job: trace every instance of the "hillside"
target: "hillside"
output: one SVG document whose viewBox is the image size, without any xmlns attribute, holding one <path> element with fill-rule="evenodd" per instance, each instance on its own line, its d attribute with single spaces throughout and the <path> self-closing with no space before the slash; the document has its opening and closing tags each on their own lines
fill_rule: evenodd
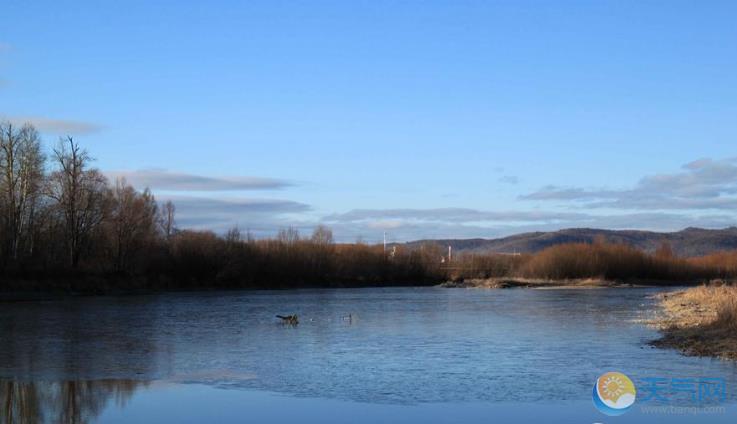
<svg viewBox="0 0 737 424">
<path fill-rule="evenodd" d="M 603 238 L 609 242 L 627 244 L 651 253 L 664 242 L 668 242 L 677 255 L 686 257 L 699 256 L 719 251 L 737 249 L 737 226 L 716 230 L 696 228 L 687 228 L 681 231 L 668 233 L 647 231 L 625 230 L 611 230 L 580 228 L 566 229 L 550 232 L 540 232 L 524 233 L 496 239 L 460 239 L 420 240 L 406 243 L 406 245 L 414 247 L 427 243 L 432 243 L 444 246 L 450 245 L 457 252 L 490 253 L 533 253 L 554 245 L 575 242 L 592 242 L 598 238 Z"/>
</svg>

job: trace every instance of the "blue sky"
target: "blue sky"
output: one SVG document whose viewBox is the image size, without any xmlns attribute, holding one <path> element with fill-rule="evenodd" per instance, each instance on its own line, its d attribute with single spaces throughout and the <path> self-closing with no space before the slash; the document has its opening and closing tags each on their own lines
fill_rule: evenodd
<svg viewBox="0 0 737 424">
<path fill-rule="evenodd" d="M 248 2 L 236 1 L 41 1 L 11 1 L 3 6 L 3 24 L 0 28 L 0 117 L 14 121 L 32 121 L 42 130 L 49 147 L 60 134 L 72 134 L 97 158 L 96 165 L 111 177 L 124 176 L 137 187 L 150 186 L 159 199 L 175 199 L 180 227 L 223 229 L 235 224 L 263 236 L 290 224 L 307 232 L 319 222 L 333 226 L 338 240 L 379 240 L 385 230 L 392 241 L 432 237 L 491 237 L 523 231 L 582 226 L 670 230 L 691 226 L 722 227 L 737 222 L 737 3 L 728 1 L 423 1 Z"/>
</svg>

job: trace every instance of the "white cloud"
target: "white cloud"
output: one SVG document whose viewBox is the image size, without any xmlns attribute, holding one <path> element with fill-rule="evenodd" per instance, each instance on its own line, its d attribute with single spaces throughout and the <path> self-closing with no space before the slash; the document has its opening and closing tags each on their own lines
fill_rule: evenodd
<svg viewBox="0 0 737 424">
<path fill-rule="evenodd" d="M 534 200 L 568 202 L 573 202 L 577 206 L 592 208 L 610 208 L 628 210 L 734 210 L 737 206 L 737 161 L 733 158 L 715 160 L 706 158 L 683 164 L 682 171 L 668 174 L 659 174 L 643 177 L 633 188 L 616 190 L 610 189 L 588 189 L 577 187 L 565 187 L 547 186 L 533 193 L 520 197 L 524 200 Z"/>
<path fill-rule="evenodd" d="M 396 220 L 420 222 L 461 222 L 465 223 L 476 222 L 548 222 L 580 219 L 588 215 L 579 213 L 535 211 L 487 211 L 465 208 L 449 208 L 415 209 L 408 208 L 404 209 L 356 209 L 345 213 L 328 215 L 323 219 L 327 222 L 369 222 L 377 220 Z"/>
<path fill-rule="evenodd" d="M 62 135 L 84 135 L 94 133 L 99 131 L 103 128 L 96 124 L 81 121 L 71 120 L 56 119 L 34 116 L 0 116 L 0 120 L 5 120 L 17 125 L 31 124 L 41 132 Z"/>
<path fill-rule="evenodd" d="M 139 189 L 147 187 L 158 190 L 179 191 L 224 191 L 247 190 L 279 189 L 292 185 L 284 180 L 270 178 L 246 176 L 213 177 L 194 174 L 157 169 L 149 169 L 147 170 L 119 171 L 109 171 L 105 173 L 112 181 L 118 178 L 125 178 L 128 183 Z"/>
<path fill-rule="evenodd" d="M 263 235 L 269 235 L 274 233 L 280 228 L 301 223 L 294 215 L 309 211 L 311 209 L 309 205 L 288 200 L 240 198 L 231 199 L 184 196 L 156 196 L 159 202 L 170 200 L 175 204 L 177 225 L 181 228 L 200 229 L 208 229 L 216 231 L 223 231 L 236 225 L 244 229 L 251 229 Z"/>
</svg>

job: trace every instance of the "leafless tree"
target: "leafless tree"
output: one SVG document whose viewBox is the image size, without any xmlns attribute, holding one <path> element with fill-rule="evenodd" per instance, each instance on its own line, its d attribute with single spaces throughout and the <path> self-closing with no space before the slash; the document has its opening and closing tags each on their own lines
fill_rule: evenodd
<svg viewBox="0 0 737 424">
<path fill-rule="evenodd" d="M 236 245 L 242 242 L 242 238 L 241 231 L 237 224 L 226 231 L 225 238 L 226 242 L 230 245 Z"/>
<path fill-rule="evenodd" d="M 57 169 L 50 175 L 48 189 L 48 196 L 55 201 L 63 222 L 64 233 L 69 263 L 74 269 L 78 265 L 81 255 L 89 246 L 92 235 L 98 230 L 106 214 L 107 198 L 107 180 L 98 169 L 88 169 L 92 158 L 71 137 L 61 138 L 53 153 L 53 160 Z"/>
<path fill-rule="evenodd" d="M 313 231 L 311 238 L 312 242 L 319 245 L 329 245 L 333 243 L 333 234 L 331 229 L 326 226 L 322 225 L 318 225 Z"/>
<path fill-rule="evenodd" d="M 171 200 L 167 200 L 163 205 L 160 216 L 160 223 L 164 234 L 168 241 L 171 237 L 175 231 L 176 222 L 175 224 L 175 215 L 176 209 L 174 205 Z"/>
<path fill-rule="evenodd" d="M 156 237 L 157 227 L 157 207 L 154 197 L 147 187 L 142 193 L 137 192 L 134 188 L 126 183 L 125 179 L 117 179 L 111 193 L 109 218 L 107 220 L 112 240 L 114 266 L 117 271 L 121 271 L 127 269 L 133 254 L 143 248 L 146 243 L 151 241 Z"/>
<path fill-rule="evenodd" d="M 43 175 L 44 156 L 41 152 L 39 135 L 33 126 L 27 125 L 18 128 L 9 123 L 0 123 L 0 191 L 2 198 L 0 202 L 2 213 L 2 225 L 6 255 L 15 260 L 18 256 L 24 241 L 29 242 L 35 212 L 39 201 L 44 174 Z"/>
<path fill-rule="evenodd" d="M 277 240 L 282 243 L 286 245 L 292 245 L 296 243 L 300 240 L 300 237 L 298 229 L 290 226 L 289 228 L 279 230 L 277 236 Z"/>
</svg>

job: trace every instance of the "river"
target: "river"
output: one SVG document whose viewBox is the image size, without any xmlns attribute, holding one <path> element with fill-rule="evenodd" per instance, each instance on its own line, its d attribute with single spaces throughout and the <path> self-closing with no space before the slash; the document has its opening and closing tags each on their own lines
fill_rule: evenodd
<svg viewBox="0 0 737 424">
<path fill-rule="evenodd" d="M 685 357 L 674 351 L 654 349 L 646 344 L 658 334 L 642 323 L 655 313 L 654 289 L 514 289 L 500 290 L 424 288 L 206 292 L 106 297 L 77 297 L 40 301 L 0 303 L 0 421 L 95 422 L 297 422 L 301 423 L 384 422 L 454 423 L 459 422 L 692 422 L 696 413 L 701 422 L 735 422 L 736 416 L 737 367 L 732 363 L 705 358 Z M 638 387 L 638 402 L 624 415 L 610 418 L 596 410 L 591 399 L 595 378 L 608 371 L 624 372 Z M 666 383 L 718 379 L 725 385 L 725 399 L 694 403 L 687 390 L 667 394 L 667 402 L 640 402 L 642 382 L 655 377 Z M 295 326 L 282 324 L 275 314 L 297 314 L 301 322 Z M 665 405 L 688 409 L 651 412 L 645 408 Z"/>
</svg>

